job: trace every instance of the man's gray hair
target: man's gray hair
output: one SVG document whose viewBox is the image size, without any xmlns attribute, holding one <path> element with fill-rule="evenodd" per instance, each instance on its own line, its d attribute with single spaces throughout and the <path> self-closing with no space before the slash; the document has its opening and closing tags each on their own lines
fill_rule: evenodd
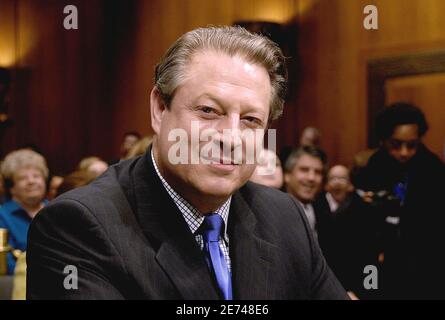
<svg viewBox="0 0 445 320">
<path fill-rule="evenodd" d="M 305 155 L 308 155 L 314 158 L 318 158 L 322 162 L 323 166 L 323 171 L 326 172 L 327 162 L 327 157 L 324 151 L 317 147 L 313 146 L 299 146 L 301 147 L 294 148 L 286 160 L 284 167 L 285 173 L 291 173 L 294 169 L 295 166 L 300 158 Z"/>
<path fill-rule="evenodd" d="M 194 54 L 203 50 L 212 50 L 224 53 L 231 57 L 235 56 L 239 56 L 245 59 L 249 62 L 259 65 L 265 68 L 269 74 L 272 90 L 270 108 L 269 121 L 279 118 L 283 111 L 284 102 L 286 93 L 287 81 L 287 72 L 284 55 L 278 45 L 266 37 L 261 35 L 252 33 L 241 27 L 237 26 L 225 26 L 221 27 L 215 27 L 199 28 L 188 32 L 183 35 L 171 46 L 158 64 L 155 69 L 155 84 L 168 107 L 174 95 L 175 91 L 185 78 L 185 69 Z"/>
</svg>

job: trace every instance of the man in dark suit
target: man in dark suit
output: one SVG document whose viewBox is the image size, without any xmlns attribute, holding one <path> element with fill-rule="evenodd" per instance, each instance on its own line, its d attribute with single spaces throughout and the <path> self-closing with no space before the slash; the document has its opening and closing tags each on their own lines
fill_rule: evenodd
<svg viewBox="0 0 445 320">
<path fill-rule="evenodd" d="M 366 298 L 371 298 L 372 290 L 366 290 L 363 286 L 365 265 L 376 265 L 378 253 L 376 249 L 374 228 L 375 220 L 370 211 L 369 205 L 363 201 L 354 189 L 348 168 L 342 165 L 335 165 L 328 170 L 324 192 L 320 193 L 314 202 L 314 209 L 317 223 L 318 241 L 323 254 L 334 273 L 351 296 L 357 296 L 361 299 Z"/>
<path fill-rule="evenodd" d="M 33 299 L 52 298 L 77 299 L 347 299 L 346 293 L 327 265 L 312 235 L 303 211 L 293 198 L 279 191 L 247 182 L 256 166 L 247 162 L 247 150 L 239 160 L 231 157 L 237 148 L 256 145 L 241 133 L 251 129 L 263 129 L 282 112 L 286 80 L 284 58 L 279 48 L 268 39 L 236 27 L 197 29 L 181 36 L 156 67 L 155 86 L 150 96 L 152 126 L 155 133 L 153 145 L 144 156 L 118 163 L 88 186 L 67 193 L 57 199 L 38 215 L 29 231 L 27 297 Z M 195 128 L 212 132 L 211 140 L 194 140 Z M 202 152 L 209 147 L 212 152 Z"/>
<path fill-rule="evenodd" d="M 374 208 L 374 214 L 379 220 L 377 227 L 380 255 L 381 285 L 379 289 L 380 297 L 387 299 L 444 299 L 445 275 L 445 240 L 444 235 L 445 221 L 443 196 L 445 176 L 445 167 L 442 161 L 421 142 L 428 129 L 428 124 L 422 111 L 416 106 L 409 103 L 400 102 L 385 107 L 376 119 L 376 132 L 381 144 L 379 149 L 371 156 L 367 165 L 357 177 L 357 187 L 365 191 L 365 199 L 371 202 Z"/>
</svg>

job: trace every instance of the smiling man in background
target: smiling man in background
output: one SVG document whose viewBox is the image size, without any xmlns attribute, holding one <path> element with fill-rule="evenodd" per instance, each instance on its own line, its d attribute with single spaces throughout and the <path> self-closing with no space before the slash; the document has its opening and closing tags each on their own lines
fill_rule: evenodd
<svg viewBox="0 0 445 320">
<path fill-rule="evenodd" d="M 40 213 L 31 228 L 28 256 L 28 298 L 105 299 L 346 299 L 346 293 L 326 264 L 301 208 L 295 200 L 282 192 L 247 182 L 255 169 L 255 164 L 247 164 L 244 153 L 240 164 L 223 152 L 252 143 L 241 134 L 248 129 L 266 129 L 271 120 L 278 118 L 282 111 L 286 84 L 285 62 L 281 50 L 267 38 L 250 33 L 239 27 L 198 28 L 180 37 L 156 66 L 155 85 L 150 96 L 151 122 L 155 135 L 152 146 L 145 155 L 112 166 L 106 173 L 89 185 L 65 194 Z M 188 136 L 188 160 L 196 149 L 202 150 L 208 142 L 193 142 L 190 136 L 194 122 L 201 130 L 210 129 L 216 132 L 211 143 L 219 151 L 211 156 L 211 163 L 172 163 L 170 152 L 175 143 L 169 135 L 178 128 Z M 69 265 L 77 269 L 78 289 L 68 291 L 64 286 L 64 268 Z M 222 134 L 227 129 L 233 130 L 230 136 Z"/>
<path fill-rule="evenodd" d="M 286 186 L 286 191 L 297 199 L 301 203 L 315 237 L 317 237 L 316 225 L 317 225 L 316 217 L 312 203 L 313 203 L 317 195 L 321 191 L 325 169 L 327 162 L 327 158 L 324 152 L 316 147 L 312 146 L 303 146 L 292 151 L 286 161 L 285 168 L 285 173 L 284 177 Z"/>
</svg>

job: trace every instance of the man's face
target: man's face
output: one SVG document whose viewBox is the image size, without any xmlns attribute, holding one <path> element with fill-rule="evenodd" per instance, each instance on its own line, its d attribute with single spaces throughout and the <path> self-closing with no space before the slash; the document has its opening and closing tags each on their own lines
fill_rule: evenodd
<svg viewBox="0 0 445 320">
<path fill-rule="evenodd" d="M 14 173 L 13 178 L 13 186 L 10 190 L 13 199 L 21 203 L 31 204 L 35 205 L 41 202 L 45 196 L 46 190 L 46 183 L 43 175 L 41 171 L 35 168 L 28 167 L 26 168 L 20 168 Z"/>
<path fill-rule="evenodd" d="M 323 179 L 323 162 L 318 158 L 306 154 L 299 157 L 291 173 L 285 173 L 285 180 L 287 187 L 287 191 L 293 195 L 304 204 L 314 201 L 314 200 L 321 187 Z"/>
<path fill-rule="evenodd" d="M 405 163 L 409 161 L 416 153 L 418 149 L 419 142 L 420 142 L 418 124 L 406 124 L 402 125 L 396 126 L 392 135 L 392 136 L 384 141 L 384 145 L 390 155 L 395 159 L 401 163 Z"/>
<path fill-rule="evenodd" d="M 244 146 L 246 141 L 237 134 L 248 129 L 265 129 L 267 124 L 271 97 L 271 87 L 268 73 L 263 67 L 250 63 L 239 57 L 230 57 L 224 54 L 211 51 L 198 52 L 193 56 L 186 69 L 185 79 L 176 90 L 169 108 L 165 106 L 154 89 L 151 96 L 152 125 L 157 137 L 154 144 L 155 158 L 161 168 L 161 172 L 170 184 L 182 195 L 196 206 L 201 202 L 205 202 L 212 198 L 224 199 L 231 195 L 248 180 L 255 168 L 255 164 L 236 164 L 230 160 L 228 165 L 223 163 L 223 159 L 228 160 L 222 153 L 224 146 L 229 149 L 235 147 L 236 141 Z M 168 136 L 175 129 L 183 129 L 188 135 L 188 152 L 199 151 L 210 142 L 204 141 L 191 145 L 192 122 L 198 126 L 200 133 L 207 129 L 214 129 L 218 134 L 212 138 L 216 142 L 218 153 L 212 160 L 213 164 L 203 164 L 200 158 L 199 164 L 172 164 L 168 156 L 172 146 L 178 141 L 169 141 Z M 240 130 L 240 132 L 233 131 L 236 137 L 241 139 L 228 139 L 222 135 L 224 129 Z"/>
<path fill-rule="evenodd" d="M 340 165 L 338 165 L 331 168 L 328 173 L 327 178 L 326 189 L 338 203 L 342 203 L 353 190 L 353 186 L 350 180 L 349 174 L 349 170 L 345 167 Z"/>
</svg>

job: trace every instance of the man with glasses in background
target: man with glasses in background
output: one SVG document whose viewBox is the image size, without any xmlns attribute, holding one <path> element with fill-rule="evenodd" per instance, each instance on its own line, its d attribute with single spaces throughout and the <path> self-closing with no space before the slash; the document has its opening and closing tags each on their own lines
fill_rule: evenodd
<svg viewBox="0 0 445 320">
<path fill-rule="evenodd" d="M 383 109 L 376 119 L 376 133 L 380 143 L 380 148 L 370 159 L 358 180 L 358 187 L 366 192 L 367 199 L 375 209 L 375 215 L 380 217 L 380 223 L 376 231 L 380 244 L 379 266 L 381 283 L 379 297 L 393 299 L 445 298 L 444 290 L 443 257 L 445 242 L 442 238 L 445 212 L 442 198 L 444 194 L 445 171 L 443 162 L 422 143 L 422 138 L 429 129 L 423 113 L 418 107 L 408 103 L 395 103 Z"/>
</svg>

